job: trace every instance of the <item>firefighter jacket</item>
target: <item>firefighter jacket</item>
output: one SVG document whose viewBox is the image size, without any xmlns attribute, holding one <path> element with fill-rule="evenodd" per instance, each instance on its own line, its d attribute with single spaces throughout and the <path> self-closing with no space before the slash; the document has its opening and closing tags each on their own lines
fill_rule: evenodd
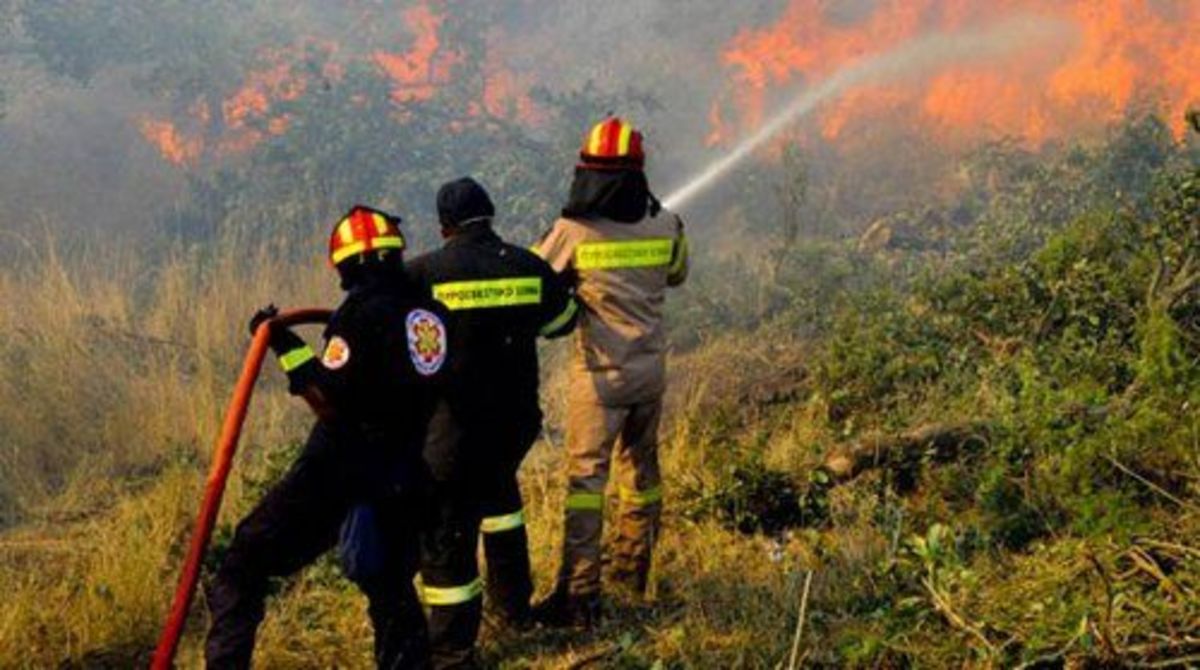
<svg viewBox="0 0 1200 670">
<path fill-rule="evenodd" d="M 664 209 L 635 223 L 623 223 L 604 218 L 559 218 L 534 250 L 558 272 L 576 276 L 576 295 L 581 305 L 572 383 L 593 386 L 593 392 L 603 404 L 622 405 L 644 402 L 660 396 L 665 388 L 665 335 L 662 316 L 666 288 L 684 283 L 689 267 L 687 243 L 680 217 Z"/>
<path fill-rule="evenodd" d="M 293 332 L 283 329 L 273 334 L 271 343 L 289 380 L 289 390 L 296 395 L 314 387 L 332 411 L 332 423 L 358 430 L 367 451 L 384 452 L 392 457 L 387 461 L 401 468 L 417 468 L 429 421 L 443 388 L 443 381 L 451 362 L 445 310 L 401 277 L 369 278 L 353 288 L 332 316 L 324 332 L 325 345 L 320 356 Z"/>
<path fill-rule="evenodd" d="M 450 420 L 462 427 L 473 426 L 489 432 L 513 427 L 527 434 L 530 443 L 540 428 L 541 416 L 538 400 L 539 377 L 536 344 L 537 336 L 556 337 L 568 333 L 575 325 L 576 304 L 568 286 L 546 263 L 529 251 L 506 243 L 485 224 L 475 224 L 447 240 L 443 248 L 410 261 L 407 266 L 414 280 L 426 286 L 433 297 L 449 310 L 450 347 L 454 352 L 447 392 Z M 494 443 L 504 442 L 499 434 L 488 440 Z"/>
</svg>

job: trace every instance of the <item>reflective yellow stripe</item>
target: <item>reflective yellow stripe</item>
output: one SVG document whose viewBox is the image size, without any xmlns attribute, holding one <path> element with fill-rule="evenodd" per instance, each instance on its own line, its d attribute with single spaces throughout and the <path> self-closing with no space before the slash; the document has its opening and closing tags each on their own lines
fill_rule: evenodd
<svg viewBox="0 0 1200 670">
<path fill-rule="evenodd" d="M 668 271 L 670 275 L 675 276 L 682 272 L 686 265 L 688 250 L 688 242 L 686 237 L 681 236 L 676 243 L 676 247 L 674 251 L 674 258 Z"/>
<path fill-rule="evenodd" d="M 482 519 L 480 528 L 481 532 L 490 534 L 508 531 L 514 529 L 519 528 L 525 525 L 525 519 L 523 510 L 519 510 L 505 515 L 486 517 Z"/>
<path fill-rule="evenodd" d="M 643 240 L 583 243 L 577 247 L 575 257 L 575 267 L 580 270 L 631 268 L 666 266 L 671 263 L 674 246 L 674 239 L 649 239 Z"/>
<path fill-rule="evenodd" d="M 648 506 L 662 501 L 663 494 L 661 485 L 642 491 L 630 490 L 622 487 L 619 491 L 621 500 L 635 506 Z"/>
<path fill-rule="evenodd" d="M 618 156 L 628 156 L 630 149 L 630 145 L 633 129 L 631 125 L 627 123 L 622 123 L 620 130 L 618 146 Z"/>
<path fill-rule="evenodd" d="M 389 236 L 387 237 L 380 237 L 372 239 L 372 245 L 373 249 L 402 249 L 406 246 L 402 237 Z"/>
<path fill-rule="evenodd" d="M 577 511 L 599 511 L 603 509 L 603 494 L 599 493 L 579 492 L 575 492 L 568 495 L 566 501 L 566 509 Z"/>
<path fill-rule="evenodd" d="M 335 265 L 353 255 L 365 252 L 367 249 L 367 241 L 360 241 L 340 248 L 332 254 L 332 259 Z M 389 236 L 385 237 L 376 237 L 371 240 L 371 249 L 404 249 L 404 243 L 403 238 L 395 236 Z"/>
<path fill-rule="evenodd" d="M 554 333 L 565 326 L 574 316 L 579 308 L 574 298 L 570 298 L 566 307 L 557 317 L 548 323 L 541 329 L 540 334 L 544 336 Z"/>
<path fill-rule="evenodd" d="M 491 280 L 465 281 L 441 283 L 433 287 L 434 298 L 441 302 L 450 310 L 459 310 L 541 304 L 542 282 L 541 277 L 517 277 Z"/>
<path fill-rule="evenodd" d="M 348 218 L 339 225 L 339 232 L 338 232 L 340 239 L 343 244 L 349 244 L 354 242 L 354 235 L 353 228 Z"/>
<path fill-rule="evenodd" d="M 380 213 L 372 213 L 372 219 L 377 232 L 380 236 L 386 235 L 388 228 L 386 220 Z"/>
<path fill-rule="evenodd" d="M 450 587 L 436 587 L 422 584 L 420 589 L 422 601 L 427 605 L 440 606 L 456 605 L 468 602 L 482 594 L 483 584 L 481 578 L 477 578 L 466 585 Z"/>
<path fill-rule="evenodd" d="M 588 153 L 591 155 L 598 155 L 601 149 L 603 138 L 605 123 L 600 123 L 593 128 L 589 142 L 589 148 Z"/>
<path fill-rule="evenodd" d="M 296 348 L 281 355 L 278 358 L 281 367 L 285 373 L 293 371 L 305 363 L 316 358 L 314 351 L 307 345 Z"/>
</svg>

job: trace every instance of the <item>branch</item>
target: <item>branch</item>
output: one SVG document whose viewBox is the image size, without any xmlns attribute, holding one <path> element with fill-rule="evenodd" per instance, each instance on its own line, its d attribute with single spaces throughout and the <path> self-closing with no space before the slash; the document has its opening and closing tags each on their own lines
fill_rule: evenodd
<svg viewBox="0 0 1200 670">
<path fill-rule="evenodd" d="M 969 622 L 955 611 L 950 604 L 949 599 L 940 591 L 934 585 L 929 577 L 923 577 L 922 582 L 926 589 L 936 610 L 943 615 L 952 626 L 968 633 L 983 643 L 992 658 L 996 657 L 998 653 L 996 648 L 979 627 Z"/>
<path fill-rule="evenodd" d="M 876 435 L 868 436 L 852 444 L 833 448 L 824 459 L 823 468 L 835 482 L 846 482 L 871 469 L 909 464 L 928 455 L 936 462 L 951 461 L 964 451 L 985 445 L 988 440 L 989 424 L 976 422 L 959 424 L 928 424 L 897 435 Z"/>
<path fill-rule="evenodd" d="M 1112 465 L 1122 472 L 1146 486 L 1152 491 L 1183 508 L 1188 510 L 1200 512 L 1200 508 L 1185 501 L 1177 497 L 1124 465 L 1108 454 L 1102 456 Z"/>
</svg>

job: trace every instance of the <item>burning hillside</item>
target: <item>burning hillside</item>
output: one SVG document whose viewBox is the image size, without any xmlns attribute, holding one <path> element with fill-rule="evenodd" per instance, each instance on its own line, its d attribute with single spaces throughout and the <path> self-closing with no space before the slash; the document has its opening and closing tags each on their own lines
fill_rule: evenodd
<svg viewBox="0 0 1200 670">
<path fill-rule="evenodd" d="M 1035 145 L 1116 120 L 1132 109 L 1148 107 L 1164 111 L 1182 137 L 1184 109 L 1200 100 L 1200 45 L 1193 33 L 1200 20 L 1200 4 L 1183 0 L 1069 0 L 1053 3 L 1013 0 L 984 3 L 962 0 L 881 1 L 859 16 L 821 0 L 792 0 L 773 26 L 743 30 L 723 49 L 720 59 L 730 73 L 726 92 L 712 106 L 713 131 L 709 143 L 720 143 L 761 124 L 767 111 L 776 103 L 771 91 L 813 84 L 865 56 L 884 51 L 925 33 L 954 31 L 1022 14 L 1063 20 L 1078 27 L 1078 40 L 1020 53 L 999 63 L 973 63 L 944 67 L 923 86 L 876 84 L 854 90 L 823 109 L 818 123 L 825 138 L 837 138 L 853 127 L 882 118 L 912 120 L 948 138 L 969 138 L 981 133 L 1017 136 Z"/>
<path fill-rule="evenodd" d="M 144 138 L 157 148 L 164 159 L 178 166 L 194 165 L 205 156 L 220 157 L 242 154 L 256 146 L 269 135 L 281 135 L 289 126 L 289 116 L 276 110 L 280 103 L 298 100 L 309 90 L 311 70 L 304 65 L 314 61 L 321 63 L 320 76 L 327 82 L 339 81 L 348 63 L 368 63 L 390 82 L 392 102 L 399 108 L 432 100 L 440 88 L 455 82 L 458 68 L 467 57 L 463 50 L 443 39 L 447 15 L 430 3 L 418 3 L 399 9 L 382 6 L 361 9 L 353 24 L 352 36 L 325 37 L 306 36 L 297 47 L 261 50 L 257 64 L 246 73 L 239 85 L 215 106 L 200 98 L 177 118 L 142 117 L 137 124 Z M 502 53 L 506 45 L 497 30 L 485 42 L 481 82 L 470 82 L 477 89 L 480 102 L 462 111 L 463 116 L 505 116 L 511 107 L 519 120 L 534 123 L 541 115 L 529 94 L 531 78 L 506 68 L 497 53 Z"/>
</svg>

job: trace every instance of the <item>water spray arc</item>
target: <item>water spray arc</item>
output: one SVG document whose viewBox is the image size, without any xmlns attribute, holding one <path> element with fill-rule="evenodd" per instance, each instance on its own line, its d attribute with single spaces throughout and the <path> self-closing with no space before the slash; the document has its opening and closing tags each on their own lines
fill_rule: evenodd
<svg viewBox="0 0 1200 670">
<path fill-rule="evenodd" d="M 920 75 L 928 70 L 949 62 L 960 63 L 993 59 L 1042 43 L 1049 43 L 1073 36 L 1075 27 L 1060 20 L 1031 16 L 1018 16 L 988 28 L 930 35 L 909 41 L 892 50 L 863 58 L 841 69 L 823 81 L 803 91 L 767 122 L 741 141 L 726 154 L 713 162 L 663 199 L 663 205 L 677 210 L 708 189 L 782 131 L 820 106 L 855 87 L 886 79 Z"/>
</svg>

